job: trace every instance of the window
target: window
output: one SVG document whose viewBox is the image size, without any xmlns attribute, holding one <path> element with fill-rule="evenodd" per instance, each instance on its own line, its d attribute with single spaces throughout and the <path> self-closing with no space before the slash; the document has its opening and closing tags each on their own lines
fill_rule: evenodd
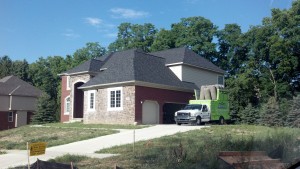
<svg viewBox="0 0 300 169">
<path fill-rule="evenodd" d="M 13 112 L 8 112 L 8 122 L 13 122 Z"/>
<path fill-rule="evenodd" d="M 96 94 L 95 90 L 91 90 L 93 91 L 88 91 L 88 110 L 95 110 L 95 92 Z"/>
<path fill-rule="evenodd" d="M 112 88 L 108 89 L 108 109 L 111 110 L 122 110 L 122 88 L 120 87 L 116 88 Z"/>
<path fill-rule="evenodd" d="M 67 115 L 70 113 L 70 107 L 71 109 L 70 105 L 71 107 L 70 102 L 70 96 L 69 96 L 65 98 L 65 109 L 64 114 Z"/>
<path fill-rule="evenodd" d="M 207 112 L 208 110 L 208 109 L 206 105 L 203 105 L 202 113 L 203 112 Z"/>
<path fill-rule="evenodd" d="M 218 84 L 223 85 L 224 85 L 224 76 L 218 76 Z"/>
</svg>

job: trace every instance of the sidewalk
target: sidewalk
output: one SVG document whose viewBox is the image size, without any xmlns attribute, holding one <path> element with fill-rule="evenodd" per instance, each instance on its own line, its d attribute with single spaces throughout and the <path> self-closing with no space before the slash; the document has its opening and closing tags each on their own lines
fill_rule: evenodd
<svg viewBox="0 0 300 169">
<path fill-rule="evenodd" d="M 70 154 L 85 155 L 90 157 L 103 158 L 113 156 L 113 154 L 97 154 L 93 152 L 114 146 L 122 145 L 126 144 L 133 143 L 133 130 L 127 130 L 119 133 L 114 134 L 76 142 L 58 146 L 52 147 L 46 149 L 46 154 L 39 156 L 34 156 L 30 157 L 30 163 L 34 163 L 38 157 L 40 160 L 48 160 L 66 154 Z M 188 126 L 166 125 L 156 125 L 156 126 L 145 128 L 135 130 L 135 140 L 138 141 L 147 140 L 160 137 L 174 134 L 180 132 L 185 132 L 191 130 L 200 129 L 206 126 Z M 28 162 L 26 152 L 25 150 L 14 150 L 12 151 L 7 151 L 8 153 L 0 156 L 0 168 L 3 169 L 22 165 L 26 165 Z"/>
</svg>

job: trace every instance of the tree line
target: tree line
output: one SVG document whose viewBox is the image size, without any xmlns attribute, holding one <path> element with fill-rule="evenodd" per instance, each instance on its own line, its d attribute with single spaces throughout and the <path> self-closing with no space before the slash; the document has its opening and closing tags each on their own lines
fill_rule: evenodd
<svg viewBox="0 0 300 169">
<path fill-rule="evenodd" d="M 299 86 L 300 76 L 300 0 L 294 1 L 291 8 L 282 10 L 278 9 L 272 9 L 270 17 L 263 18 L 261 25 L 251 26 L 247 32 L 243 32 L 238 24 L 227 24 L 221 30 L 208 19 L 200 16 L 194 17 L 183 18 L 177 23 L 172 24 L 170 30 L 164 29 L 158 29 L 151 23 L 140 24 L 122 23 L 118 26 L 118 34 L 116 40 L 110 44 L 107 48 L 102 47 L 98 42 L 90 42 L 84 47 L 75 51 L 74 55 L 41 57 L 35 62 L 30 64 L 25 60 L 19 60 L 13 61 L 7 56 L 0 57 L 0 78 L 13 74 L 41 89 L 47 93 L 53 101 L 53 109 L 57 116 L 56 120 L 58 120 L 60 109 L 60 93 L 61 89 L 60 78 L 57 74 L 70 69 L 80 64 L 89 59 L 102 56 L 110 52 L 120 51 L 133 48 L 137 48 L 142 49 L 146 52 L 151 52 L 185 46 L 191 49 L 201 56 L 207 59 L 226 71 L 225 78 L 225 83 L 230 95 L 230 105 L 232 116 L 240 122 L 247 123 L 257 123 L 280 126 L 298 124 L 300 117 L 299 106 L 295 100 L 299 100 L 299 96 L 295 97 L 300 90 Z"/>
</svg>

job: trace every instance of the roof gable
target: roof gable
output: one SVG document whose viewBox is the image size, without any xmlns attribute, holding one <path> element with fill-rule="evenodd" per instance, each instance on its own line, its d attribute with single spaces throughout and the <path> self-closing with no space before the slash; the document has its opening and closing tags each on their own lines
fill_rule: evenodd
<svg viewBox="0 0 300 169">
<path fill-rule="evenodd" d="M 72 74 L 89 73 L 95 73 L 100 72 L 101 67 L 103 66 L 110 56 L 112 54 L 108 54 L 97 58 L 91 59 L 71 69 L 60 74 L 58 75 L 68 75 Z"/>
<path fill-rule="evenodd" d="M 3 95 L 10 95 L 27 96 L 39 97 L 42 93 L 42 91 L 28 83 L 22 80 L 15 76 L 7 76 L 1 79 L 0 80 L 0 94 Z"/>
<path fill-rule="evenodd" d="M 224 74 L 226 72 L 215 65 L 211 62 L 204 58 L 200 56 L 191 50 L 185 47 L 181 47 L 181 48 L 168 49 L 168 50 L 161 51 L 150 53 L 153 54 L 153 55 L 162 57 L 166 59 L 166 65 L 177 64 L 184 64 L 208 70 Z"/>
</svg>

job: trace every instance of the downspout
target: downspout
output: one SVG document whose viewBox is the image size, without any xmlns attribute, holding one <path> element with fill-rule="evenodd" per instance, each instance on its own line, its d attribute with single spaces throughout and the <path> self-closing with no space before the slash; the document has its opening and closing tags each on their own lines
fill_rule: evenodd
<svg viewBox="0 0 300 169">
<path fill-rule="evenodd" d="M 12 94 L 19 88 L 20 88 L 21 85 L 20 85 L 18 86 L 14 89 L 14 90 L 9 93 L 10 99 L 9 110 L 12 110 Z M 14 125 L 16 125 L 13 127 L 17 127 L 18 122 L 17 121 L 17 113 L 14 121 Z M 14 114 L 13 117 L 14 119 Z"/>
<path fill-rule="evenodd" d="M 9 110 L 12 110 L 12 95 L 9 95 L 10 99 L 9 106 Z"/>
<path fill-rule="evenodd" d="M 12 94 L 19 88 L 20 88 L 21 85 L 18 86 L 13 90 L 9 93 L 10 99 L 9 110 L 12 110 Z"/>
</svg>

